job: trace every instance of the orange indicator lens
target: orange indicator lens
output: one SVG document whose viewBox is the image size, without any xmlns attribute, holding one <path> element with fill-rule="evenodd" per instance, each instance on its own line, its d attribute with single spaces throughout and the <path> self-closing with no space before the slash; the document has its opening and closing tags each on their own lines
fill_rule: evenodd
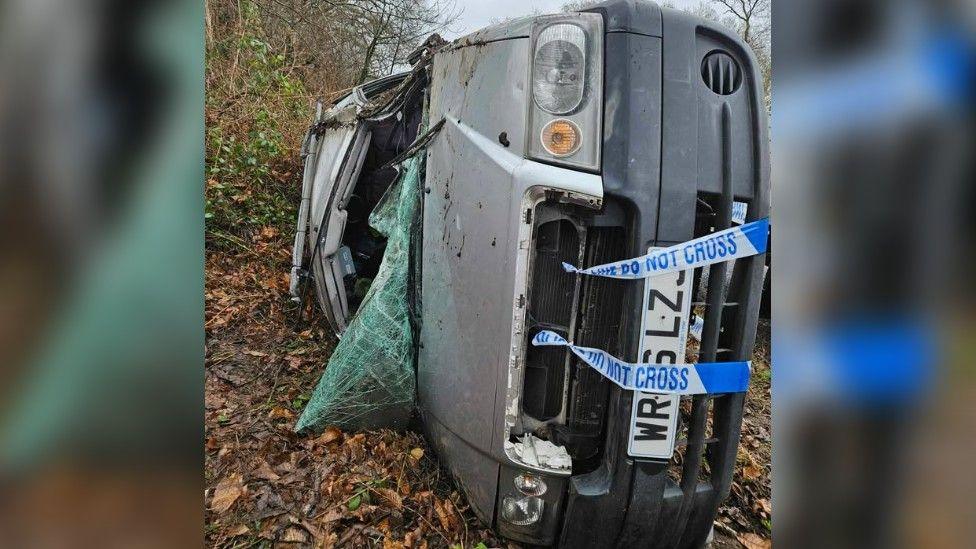
<svg viewBox="0 0 976 549">
<path fill-rule="evenodd" d="M 577 126 L 568 120 L 562 119 L 558 119 L 550 122 L 543 128 L 541 135 L 541 142 L 546 151 L 554 156 L 561 157 L 572 155 L 578 150 L 580 143 L 580 132 Z"/>
</svg>

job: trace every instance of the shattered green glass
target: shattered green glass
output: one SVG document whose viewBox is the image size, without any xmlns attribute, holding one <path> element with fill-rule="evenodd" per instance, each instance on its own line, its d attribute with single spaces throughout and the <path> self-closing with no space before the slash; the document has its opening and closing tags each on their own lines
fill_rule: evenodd
<svg viewBox="0 0 976 549">
<path fill-rule="evenodd" d="M 389 188 L 370 216 L 369 224 L 387 238 L 386 249 L 378 272 L 357 312 L 340 341 L 295 428 L 299 432 L 318 432 L 331 425 L 350 430 L 386 427 L 397 428 L 406 426 L 412 414 L 416 390 L 414 340 L 409 299 L 411 235 L 417 224 L 424 154 L 418 154 L 403 162 L 401 175 Z"/>
</svg>

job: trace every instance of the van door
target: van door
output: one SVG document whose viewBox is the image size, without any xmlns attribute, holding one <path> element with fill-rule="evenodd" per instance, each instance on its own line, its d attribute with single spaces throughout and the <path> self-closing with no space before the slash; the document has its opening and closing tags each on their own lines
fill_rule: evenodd
<svg viewBox="0 0 976 549">
<path fill-rule="evenodd" d="M 303 303 L 309 282 L 313 285 L 317 299 L 337 335 L 344 333 L 350 315 L 350 310 L 344 280 L 356 272 L 349 249 L 341 244 L 348 216 L 345 207 L 355 186 L 371 139 L 369 127 L 359 116 L 360 112 L 370 104 L 370 100 L 400 84 L 406 74 L 397 74 L 358 87 L 324 114 L 318 115 L 305 143 L 305 164 L 303 176 L 302 202 L 299 210 L 298 223 L 293 251 L 290 291 L 295 300 Z"/>
</svg>

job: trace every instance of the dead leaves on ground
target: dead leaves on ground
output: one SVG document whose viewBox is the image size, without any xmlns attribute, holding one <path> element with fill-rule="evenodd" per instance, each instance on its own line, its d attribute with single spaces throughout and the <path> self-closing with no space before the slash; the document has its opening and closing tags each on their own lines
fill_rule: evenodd
<svg viewBox="0 0 976 549">
<path fill-rule="evenodd" d="M 753 533 L 748 533 L 744 534 L 739 534 L 736 539 L 747 549 L 771 549 L 772 545 L 772 541 Z"/>
<path fill-rule="evenodd" d="M 729 497 L 720 508 L 718 522 L 741 536 L 750 533 L 760 539 L 769 538 L 772 518 L 770 470 L 772 441 L 771 436 L 770 410 L 771 398 L 769 383 L 754 382 L 750 384 L 745 404 L 740 443 L 737 453 L 735 471 Z M 761 321 L 757 336 L 757 346 L 752 360 L 762 368 L 769 368 L 769 321 Z"/>
<path fill-rule="evenodd" d="M 452 546 L 458 544 L 469 546 L 488 540 L 494 545 L 497 540 L 474 516 L 460 493 L 434 460 L 426 457 L 425 443 L 419 434 L 381 431 L 350 434 L 333 427 L 314 438 L 288 436 L 280 432 L 264 442 L 243 440 L 223 462 L 240 470 L 229 473 L 213 489 L 208 522 L 214 530 L 209 539 L 212 545 L 222 545 L 236 538 L 319 547 L 346 546 L 374 546 L 411 548 Z"/>
<path fill-rule="evenodd" d="M 246 489 L 242 479 L 242 475 L 234 473 L 230 475 L 219 483 L 214 490 L 214 494 L 211 503 L 211 510 L 217 513 L 223 513 L 229 510 L 240 497 L 246 493 Z"/>
</svg>

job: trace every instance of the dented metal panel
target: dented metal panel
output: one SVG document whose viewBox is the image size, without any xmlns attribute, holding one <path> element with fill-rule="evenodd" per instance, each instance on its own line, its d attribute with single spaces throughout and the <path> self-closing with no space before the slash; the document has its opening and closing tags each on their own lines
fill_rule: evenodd
<svg viewBox="0 0 976 549">
<path fill-rule="evenodd" d="M 512 328 L 523 323 L 531 227 L 523 212 L 546 197 L 546 190 L 561 189 L 583 203 L 598 205 L 603 194 L 601 177 L 524 159 L 529 39 L 510 39 L 442 51 L 435 56 L 431 89 L 430 120 L 445 119 L 444 129 L 429 147 L 423 225 L 422 329 L 418 370 L 419 403 L 438 450 L 453 467 L 465 471 L 460 479 L 480 515 L 488 521 L 493 515 L 498 464 L 521 458 L 507 440 L 516 414 L 521 383 L 519 364 L 525 334 Z M 568 469 L 535 468 L 568 474 Z"/>
</svg>

